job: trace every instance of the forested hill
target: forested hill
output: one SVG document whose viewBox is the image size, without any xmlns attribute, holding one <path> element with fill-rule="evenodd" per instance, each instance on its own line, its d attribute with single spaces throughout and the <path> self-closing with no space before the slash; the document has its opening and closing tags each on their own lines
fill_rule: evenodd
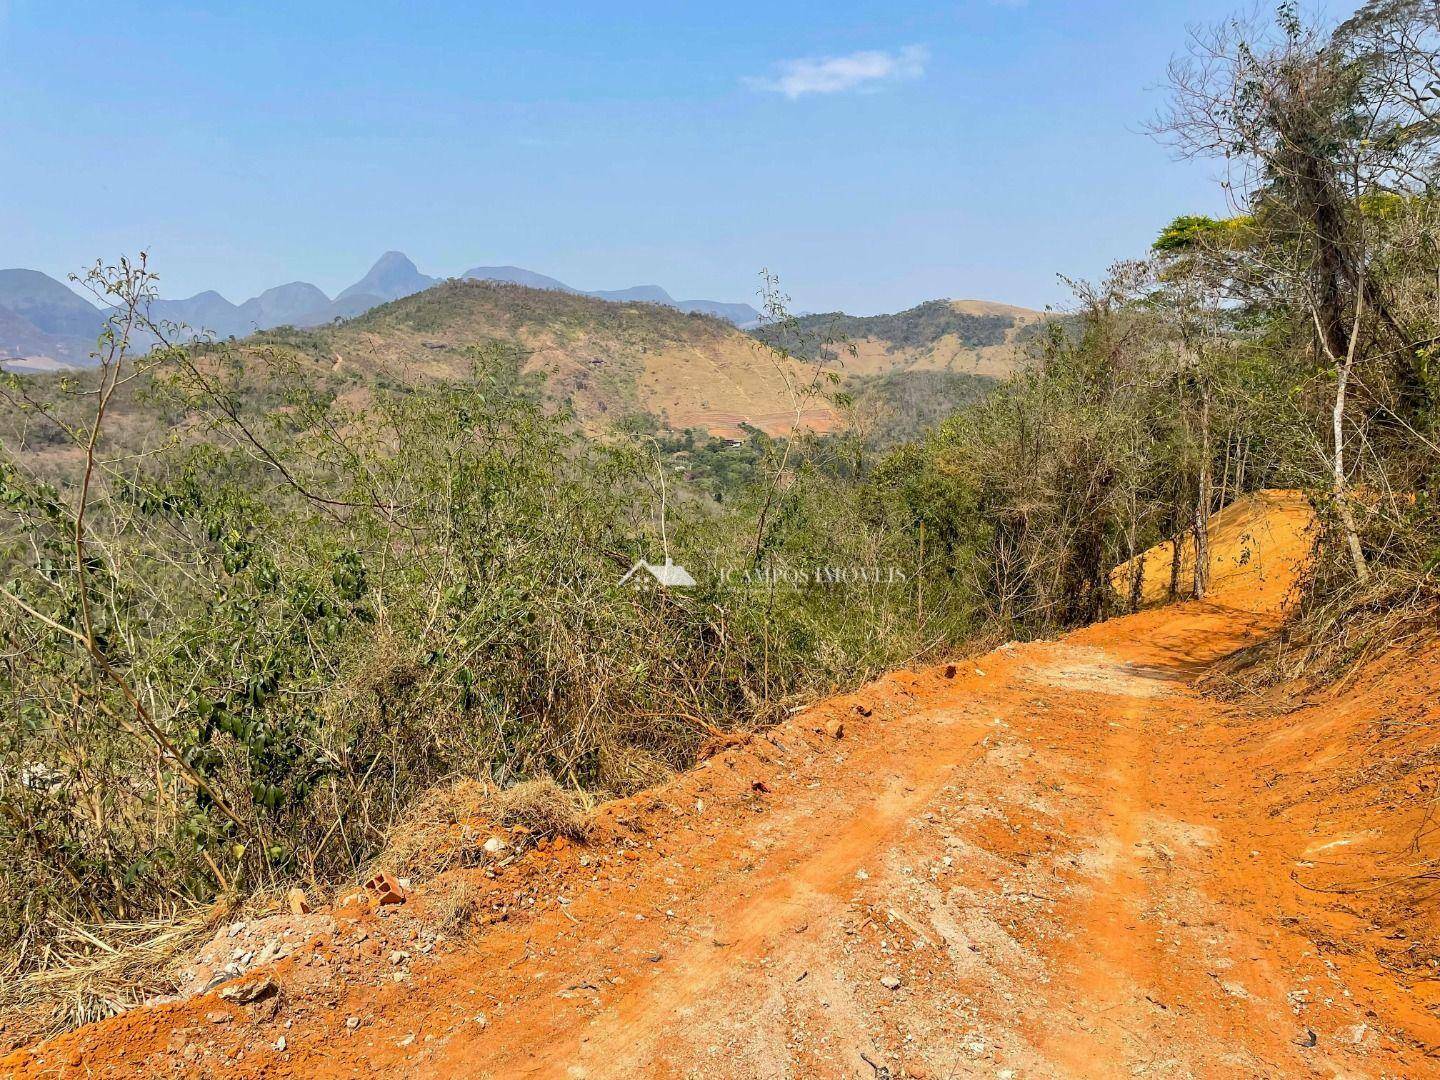
<svg viewBox="0 0 1440 1080">
<path fill-rule="evenodd" d="M 985 301 L 956 301 L 936 299 L 897 313 L 861 316 L 837 312 L 803 315 L 750 330 L 753 337 L 805 360 L 826 359 L 837 361 L 855 374 L 881 374 L 894 369 L 920 368 L 999 376 L 1007 375 L 1017 367 L 1025 330 L 1041 321 L 1045 316 L 1033 310 Z"/>
</svg>

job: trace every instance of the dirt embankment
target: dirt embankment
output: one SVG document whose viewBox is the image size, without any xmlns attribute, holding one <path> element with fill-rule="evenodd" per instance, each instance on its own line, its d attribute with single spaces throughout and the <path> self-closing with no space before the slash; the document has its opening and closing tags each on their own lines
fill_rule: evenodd
<svg viewBox="0 0 1440 1080">
<path fill-rule="evenodd" d="M 1214 597 L 1107 622 L 1055 642 L 1014 645 L 953 667 L 900 673 L 803 713 L 767 736 L 728 747 L 673 783 L 601 810 L 594 838 L 443 874 L 396 909 L 356 905 L 310 919 L 280 959 L 189 1000 L 134 1011 L 5 1058 L 0 1071 L 13 1076 L 624 1076 L 693 1077 L 1440 1076 L 1440 953 L 1436 946 L 1434 802 L 1440 775 L 1440 657 L 1434 648 L 1391 654 L 1337 690 L 1235 705 L 1200 695 L 1192 684 L 1215 660 L 1274 632 L 1308 520 L 1295 499 L 1276 497 L 1232 510 L 1222 523 L 1252 548 L 1220 544 Z M 473 929 L 443 929 L 461 889 Z M 285 919 L 258 934 L 282 939 Z"/>
</svg>

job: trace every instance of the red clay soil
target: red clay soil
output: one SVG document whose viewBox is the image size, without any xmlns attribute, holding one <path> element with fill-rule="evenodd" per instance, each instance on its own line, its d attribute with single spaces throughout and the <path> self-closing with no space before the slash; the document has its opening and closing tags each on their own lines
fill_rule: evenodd
<svg viewBox="0 0 1440 1080">
<path fill-rule="evenodd" d="M 1201 695 L 1193 684 L 1215 661 L 1274 632 L 1309 518 L 1296 500 L 1278 496 L 1227 512 L 1234 542 L 1220 545 L 1214 596 L 1101 624 L 1055 642 L 1011 645 L 956 667 L 895 673 L 853 695 L 832 700 L 652 791 L 602 808 L 592 844 L 531 852 L 498 869 L 451 872 L 399 907 L 323 914 L 309 942 L 266 970 L 279 991 L 245 1006 L 215 990 L 177 1003 L 145 1007 L 8 1056 L 0 1071 L 14 1077 L 203 1076 L 677 1077 L 1440 1076 L 1440 950 L 1436 940 L 1435 801 L 1440 774 L 1440 656 L 1434 647 L 1385 657 L 1336 690 L 1232 704 Z M 481 912 L 469 931 L 436 938 L 432 903 L 460 874 Z"/>
</svg>

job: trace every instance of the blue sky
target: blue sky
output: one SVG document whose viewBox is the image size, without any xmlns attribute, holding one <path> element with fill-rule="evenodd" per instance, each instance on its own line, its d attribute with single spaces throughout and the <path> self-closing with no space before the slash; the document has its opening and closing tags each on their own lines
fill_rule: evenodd
<svg viewBox="0 0 1440 1080">
<path fill-rule="evenodd" d="M 332 294 L 359 277 L 382 250 L 403 249 L 429 274 L 456 274 L 475 264 L 515 263 L 590 289 L 659 282 L 679 298 L 752 299 L 760 268 L 771 267 L 803 310 L 893 311 L 936 296 L 989 298 L 1036 306 L 1065 299 L 1055 275 L 1096 276 L 1110 261 L 1142 252 L 1159 227 L 1177 213 L 1223 209 L 1212 164 L 1180 163 L 1139 130 L 1160 103 L 1165 62 L 1183 47 L 1186 25 L 1225 17 L 1234 4 L 1165 0 L 782 3 L 339 3 L 106 3 L 0 0 L 0 266 L 29 266 L 59 277 L 100 257 L 149 248 L 170 297 L 215 287 L 236 303 L 272 284 L 306 278 Z"/>
</svg>

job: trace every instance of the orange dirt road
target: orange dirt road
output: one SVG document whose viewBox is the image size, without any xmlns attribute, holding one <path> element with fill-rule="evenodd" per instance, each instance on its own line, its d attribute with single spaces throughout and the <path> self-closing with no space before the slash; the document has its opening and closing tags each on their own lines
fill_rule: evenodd
<svg viewBox="0 0 1440 1080">
<path fill-rule="evenodd" d="M 1226 704 L 1193 687 L 1209 664 L 1274 632 L 1309 518 L 1295 500 L 1276 494 L 1226 512 L 1214 597 L 1117 619 L 1053 642 L 1012 645 L 947 669 L 896 673 L 850 696 L 832 700 L 652 791 L 602 808 L 593 844 L 526 854 L 493 878 L 467 870 L 480 894 L 481 924 L 420 956 L 394 957 L 425 930 L 427 886 L 393 914 L 336 914 L 332 929 L 271 970 L 280 990 L 263 1009 L 207 995 L 127 1013 L 0 1060 L 0 1071 L 14 1076 L 469 1077 L 1440 1077 L 1433 804 L 1440 767 L 1440 662 L 1434 647 L 1380 658 L 1342 689 Z"/>
</svg>

